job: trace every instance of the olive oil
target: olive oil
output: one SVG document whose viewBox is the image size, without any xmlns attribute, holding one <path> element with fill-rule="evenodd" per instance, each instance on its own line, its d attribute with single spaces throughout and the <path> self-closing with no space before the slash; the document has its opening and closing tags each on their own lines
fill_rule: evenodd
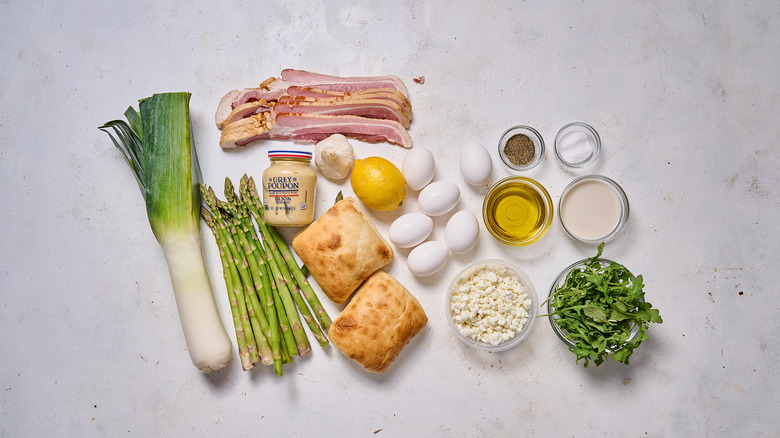
<svg viewBox="0 0 780 438">
<path fill-rule="evenodd" d="M 514 177 L 497 183 L 487 196 L 483 210 L 486 227 L 498 240 L 511 245 L 524 245 L 538 240 L 550 225 L 552 216 L 552 203 L 546 191 L 533 180 L 519 177 Z"/>
</svg>

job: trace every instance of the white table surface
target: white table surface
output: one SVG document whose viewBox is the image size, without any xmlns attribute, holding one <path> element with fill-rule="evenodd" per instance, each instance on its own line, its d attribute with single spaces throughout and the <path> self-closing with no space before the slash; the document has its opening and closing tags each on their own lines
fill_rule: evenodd
<svg viewBox="0 0 780 438">
<path fill-rule="evenodd" d="M 737 2 L 543 2 L 210 2 L 202 1 L 78 2 L 1 0 L 0 5 L 0 222 L 0 436 L 248 436 L 520 436 L 771 436 L 777 433 L 780 408 L 778 369 L 778 215 L 780 211 L 780 2 Z M 488 186 L 469 187 L 457 171 L 457 151 L 464 142 L 479 141 L 493 153 L 493 182 L 510 174 L 495 153 L 499 135 L 513 124 L 536 126 L 550 147 L 558 128 L 571 121 L 588 121 L 604 141 L 602 159 L 582 172 L 564 172 L 549 149 L 542 164 L 526 175 L 541 181 L 556 201 L 565 185 L 580 173 L 600 173 L 621 183 L 631 202 L 628 230 L 604 252 L 645 277 L 647 297 L 665 318 L 626 365 L 611 363 L 584 369 L 556 337 L 546 319 L 537 320 L 529 339 L 512 351 L 490 354 L 470 350 L 454 338 L 444 319 L 445 286 L 460 268 L 480 258 L 501 258 L 521 266 L 544 298 L 556 273 L 595 250 L 569 241 L 556 222 L 540 242 L 516 249 L 495 242 L 482 226 L 477 248 L 453 259 L 435 276 L 416 279 L 406 267 L 407 250 L 399 250 L 387 270 L 419 298 L 430 322 L 384 375 L 369 375 L 331 346 L 294 361 L 280 379 L 269 367 L 243 372 L 236 358 L 222 371 L 203 376 L 189 363 L 161 250 L 152 235 L 133 176 L 98 125 L 121 116 L 127 106 L 157 91 L 190 91 L 194 135 L 206 184 L 220 188 L 225 177 L 262 174 L 272 141 L 229 152 L 220 149 L 212 115 L 221 96 L 230 89 L 254 86 L 285 67 L 339 75 L 397 74 L 409 88 L 415 116 L 410 132 L 416 144 L 431 148 L 437 159 L 436 180 L 453 180 L 463 191 L 458 207 L 478 214 Z M 231 324 L 216 246 L 208 232 L 204 234 L 204 251 L 224 325 Z M 358 156 L 380 155 L 400 165 L 405 150 L 394 145 L 353 142 Z M 317 212 L 325 211 L 338 190 L 351 194 L 351 187 L 320 180 Z M 417 208 L 413 191 L 399 211 L 370 215 L 384 234 L 394 217 Z M 437 219 L 433 239 L 442 239 L 444 218 Z M 325 302 L 333 318 L 340 307 Z"/>
</svg>

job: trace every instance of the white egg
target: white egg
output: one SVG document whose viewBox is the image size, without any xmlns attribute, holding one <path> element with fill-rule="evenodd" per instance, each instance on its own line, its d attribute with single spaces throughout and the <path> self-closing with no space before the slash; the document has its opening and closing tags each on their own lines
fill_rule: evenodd
<svg viewBox="0 0 780 438">
<path fill-rule="evenodd" d="M 436 181 L 426 186 L 418 195 L 418 205 L 421 211 L 427 215 L 432 216 L 440 216 L 452 210 L 458 202 L 460 194 L 460 188 L 455 184 L 448 181 Z"/>
<path fill-rule="evenodd" d="M 444 243 L 437 241 L 429 241 L 419 245 L 412 250 L 407 257 L 407 266 L 412 273 L 417 276 L 427 276 L 435 273 L 443 267 L 448 258 L 449 253 L 447 247 Z"/>
<path fill-rule="evenodd" d="M 395 245 L 401 248 L 406 248 L 413 247 L 423 242 L 430 234 L 433 228 L 433 220 L 428 216 L 419 212 L 411 212 L 403 215 L 394 220 L 389 229 L 389 239 Z"/>
<path fill-rule="evenodd" d="M 460 254 L 470 251 L 476 243 L 479 233 L 479 224 L 474 214 L 467 210 L 461 210 L 453 215 L 448 221 L 445 227 L 445 241 L 448 247 L 453 253 Z"/>
<path fill-rule="evenodd" d="M 477 143 L 468 143 L 461 148 L 459 159 L 459 166 L 461 174 L 468 183 L 472 185 L 481 185 L 486 183 L 491 176 L 493 165 L 491 157 L 488 151 L 481 145 Z"/>
<path fill-rule="evenodd" d="M 435 161 L 431 151 L 421 146 L 415 146 L 405 154 L 402 163 L 401 170 L 407 185 L 413 190 L 419 190 L 426 186 L 433 178 L 435 170 Z"/>
</svg>

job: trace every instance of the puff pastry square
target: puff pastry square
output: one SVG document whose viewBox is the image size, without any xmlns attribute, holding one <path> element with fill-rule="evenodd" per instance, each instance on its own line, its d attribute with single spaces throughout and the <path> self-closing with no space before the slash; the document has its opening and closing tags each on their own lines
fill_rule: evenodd
<svg viewBox="0 0 780 438">
<path fill-rule="evenodd" d="M 411 339 L 426 326 L 428 319 L 422 307 L 416 298 L 392 276 L 382 271 L 377 271 L 362 284 L 349 303 L 333 322 L 328 333 L 331 342 L 336 348 L 372 373 L 382 373 L 388 368 Z"/>
<path fill-rule="evenodd" d="M 393 250 L 359 206 L 354 198 L 348 197 L 338 202 L 307 227 L 293 237 L 292 247 L 307 267 L 326 296 L 337 304 L 343 304 L 365 279 L 392 260 Z"/>
</svg>

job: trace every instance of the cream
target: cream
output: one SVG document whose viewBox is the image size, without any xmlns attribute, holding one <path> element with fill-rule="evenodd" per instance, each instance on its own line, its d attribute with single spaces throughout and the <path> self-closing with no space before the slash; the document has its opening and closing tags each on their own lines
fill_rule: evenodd
<svg viewBox="0 0 780 438">
<path fill-rule="evenodd" d="M 606 183 L 599 180 L 587 180 L 574 185 L 565 195 L 561 202 L 560 213 L 562 222 L 567 231 L 579 238 L 587 240 L 597 240 L 610 234 L 618 225 L 621 215 L 621 206 L 617 192 Z"/>
</svg>

